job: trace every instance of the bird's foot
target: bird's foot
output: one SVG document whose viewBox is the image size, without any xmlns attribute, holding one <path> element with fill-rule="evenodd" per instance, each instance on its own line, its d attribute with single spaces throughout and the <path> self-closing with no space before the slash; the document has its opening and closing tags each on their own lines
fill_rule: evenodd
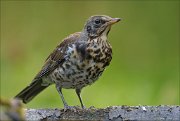
<svg viewBox="0 0 180 121">
<path fill-rule="evenodd" d="M 86 107 L 84 106 L 80 106 L 83 108 L 81 109 L 86 109 Z"/>
</svg>

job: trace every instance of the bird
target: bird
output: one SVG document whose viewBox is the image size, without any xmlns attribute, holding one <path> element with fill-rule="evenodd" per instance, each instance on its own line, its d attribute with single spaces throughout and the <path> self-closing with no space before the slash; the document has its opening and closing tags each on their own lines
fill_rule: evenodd
<svg viewBox="0 0 180 121">
<path fill-rule="evenodd" d="M 65 99 L 62 92 L 62 88 L 65 89 L 74 89 L 79 99 L 82 108 L 85 108 L 81 96 L 81 90 L 85 87 L 94 83 L 102 74 L 105 69 L 110 63 L 112 59 L 112 48 L 108 40 L 108 34 L 111 29 L 111 26 L 120 21 L 120 18 L 113 18 L 109 16 L 105 15 L 93 15 L 86 21 L 82 31 L 71 34 L 64 39 L 53 51 L 47 58 L 44 64 L 39 72 L 28 86 L 15 96 L 16 99 L 22 100 L 25 104 L 32 100 L 36 96 L 46 88 L 54 83 L 64 105 L 65 110 L 70 108 Z"/>
</svg>

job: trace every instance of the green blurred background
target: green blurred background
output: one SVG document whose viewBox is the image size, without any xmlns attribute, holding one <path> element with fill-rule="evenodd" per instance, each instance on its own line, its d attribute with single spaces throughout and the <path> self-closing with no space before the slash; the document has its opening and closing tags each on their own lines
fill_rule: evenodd
<svg viewBox="0 0 180 121">
<path fill-rule="evenodd" d="M 69 34 L 82 30 L 85 22 L 90 16 L 98 14 L 104 14 L 109 16 L 122 18 L 122 21 L 113 26 L 109 35 L 109 40 L 113 48 L 113 59 L 110 65 L 103 74 L 101 78 L 94 84 L 83 89 L 82 94 L 83 100 L 86 106 L 104 107 L 112 105 L 157 105 L 162 104 L 175 105 L 179 105 L 179 62 L 180 18 L 180 1 L 167 1 L 85 1 L 12 1 L 1 1 L 1 88 L 1 97 L 10 98 L 14 96 L 26 86 L 30 83 L 42 66 L 45 59 L 61 40 Z M 52 107 L 64 107 L 57 92 L 54 85 L 44 91 L 28 104 L 27 107 L 35 108 Z M 63 90 L 65 98 L 70 105 L 80 105 L 74 90 Z"/>
</svg>

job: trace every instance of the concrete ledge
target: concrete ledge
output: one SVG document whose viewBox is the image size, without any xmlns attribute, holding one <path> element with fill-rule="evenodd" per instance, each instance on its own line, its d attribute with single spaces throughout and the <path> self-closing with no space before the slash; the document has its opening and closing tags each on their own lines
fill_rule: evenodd
<svg viewBox="0 0 180 121">
<path fill-rule="evenodd" d="M 63 110 L 65 109 L 27 109 L 26 112 L 26 120 L 108 120 L 106 121 L 113 120 L 118 120 L 116 121 L 123 120 L 168 120 L 180 120 L 180 106 L 169 106 L 162 105 L 158 106 L 113 106 L 102 109 L 90 108 L 86 109 L 82 109 L 78 107 L 74 107 L 71 109 Z"/>
</svg>

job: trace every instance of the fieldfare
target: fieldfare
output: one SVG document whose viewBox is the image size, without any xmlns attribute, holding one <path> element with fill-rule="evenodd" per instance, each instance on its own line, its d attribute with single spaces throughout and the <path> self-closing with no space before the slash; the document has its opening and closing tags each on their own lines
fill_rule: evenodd
<svg viewBox="0 0 180 121">
<path fill-rule="evenodd" d="M 15 96 L 15 98 L 21 99 L 24 103 L 28 103 L 30 101 L 38 94 L 50 85 L 55 84 L 58 92 L 61 98 L 65 109 L 70 108 L 66 102 L 62 93 L 62 88 L 69 89 L 75 89 L 77 95 L 80 101 L 82 108 L 84 108 L 84 106 L 80 95 L 82 88 L 95 82 L 102 74 L 102 73 L 109 64 L 112 58 L 112 49 L 110 44 L 107 39 L 107 37 L 112 25 L 120 21 L 120 18 L 112 18 L 108 16 L 104 15 L 97 15 L 95 16 L 91 16 L 87 21 L 82 31 L 70 35 L 63 40 L 54 50 L 47 58 L 44 65 L 40 71 L 35 77 L 32 81 L 30 85 L 28 86 Z"/>
</svg>

